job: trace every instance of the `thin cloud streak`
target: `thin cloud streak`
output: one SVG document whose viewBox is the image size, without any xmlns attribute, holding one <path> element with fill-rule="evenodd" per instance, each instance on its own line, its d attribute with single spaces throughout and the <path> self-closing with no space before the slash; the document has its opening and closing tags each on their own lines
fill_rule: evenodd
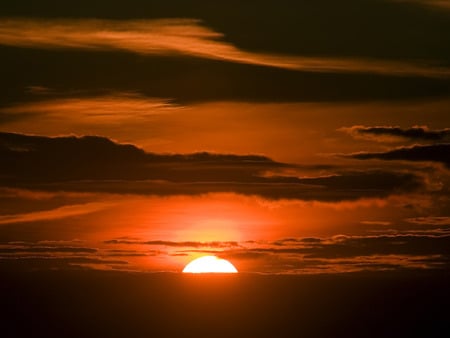
<svg viewBox="0 0 450 338">
<path fill-rule="evenodd" d="M 410 128 L 402 128 L 398 126 L 371 126 L 355 125 L 355 126 L 339 128 L 338 130 L 347 133 L 357 139 L 366 139 L 381 142 L 397 141 L 400 139 L 421 140 L 428 141 L 441 141 L 450 139 L 450 129 L 446 128 L 437 130 L 430 129 L 426 126 L 414 126 Z"/>
<path fill-rule="evenodd" d="M 0 112 L 7 114 L 20 114 L 28 116 L 33 115 L 45 115 L 51 118 L 69 120 L 73 120 L 77 122 L 83 121 L 87 123 L 101 124 L 106 123 L 118 123 L 130 119 L 145 119 L 151 116 L 168 113 L 182 108 L 171 103 L 167 100 L 155 98 L 148 98 L 132 93 L 118 93 L 101 96 L 73 98 L 54 99 L 20 104 L 13 106 L 1 108 Z"/>
<path fill-rule="evenodd" d="M 62 219 L 77 216 L 93 213 L 107 208 L 113 205 L 111 203 L 99 202 L 93 202 L 84 204 L 70 205 L 61 207 L 50 210 L 41 211 L 19 214 L 10 215 L 6 215 L 0 216 L 0 225 L 12 224 L 17 223 L 32 222 L 54 220 Z"/>
<path fill-rule="evenodd" d="M 419 76 L 437 78 L 448 78 L 450 74 L 450 69 L 430 66 L 421 63 L 394 61 L 381 61 L 372 59 L 309 57 L 292 56 L 250 52 L 242 50 L 230 43 L 221 41 L 223 34 L 214 31 L 202 25 L 200 21 L 195 19 L 122 20 L 122 21 L 88 19 L 70 20 L 6 19 L 0 25 L 0 44 L 11 46 L 34 48 L 61 49 L 118 50 L 147 55 L 185 55 L 202 58 L 301 71 L 315 72 L 360 73 L 371 73 L 394 76 Z"/>
</svg>

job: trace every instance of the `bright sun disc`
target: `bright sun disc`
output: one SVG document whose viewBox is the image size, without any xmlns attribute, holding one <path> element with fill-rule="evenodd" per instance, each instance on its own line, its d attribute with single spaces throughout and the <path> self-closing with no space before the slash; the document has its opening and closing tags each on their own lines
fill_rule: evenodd
<svg viewBox="0 0 450 338">
<path fill-rule="evenodd" d="M 224 259 L 221 259 L 215 256 L 204 256 L 194 260 L 187 264 L 183 270 L 183 273 L 238 273 L 237 269 L 228 261 Z"/>
</svg>

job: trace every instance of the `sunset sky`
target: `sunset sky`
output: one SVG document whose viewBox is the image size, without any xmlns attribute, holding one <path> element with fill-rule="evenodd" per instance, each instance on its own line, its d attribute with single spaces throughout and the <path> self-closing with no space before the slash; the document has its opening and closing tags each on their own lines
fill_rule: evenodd
<svg viewBox="0 0 450 338">
<path fill-rule="evenodd" d="M 189 261 L 204 254 L 214 254 L 229 260 L 242 272 L 275 274 L 306 274 L 375 271 L 449 269 L 450 252 L 450 2 L 418 0 L 218 1 L 156 1 L 130 0 L 126 2 L 95 0 L 77 2 L 4 0 L 0 6 L 0 264 L 22 269 L 85 269 L 154 272 L 180 272 Z"/>
<path fill-rule="evenodd" d="M 450 271 L 450 1 L 446 0 L 208 0 L 0 0 L 0 334 L 1 338 L 190 338 L 328 338 L 449 337 Z M 231 274 L 182 274 L 184 268 L 188 272 L 236 272 Z"/>
</svg>

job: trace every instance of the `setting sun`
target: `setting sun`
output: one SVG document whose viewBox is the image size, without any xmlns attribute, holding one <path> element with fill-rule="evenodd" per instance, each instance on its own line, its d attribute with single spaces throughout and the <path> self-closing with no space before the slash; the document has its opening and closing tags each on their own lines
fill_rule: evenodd
<svg viewBox="0 0 450 338">
<path fill-rule="evenodd" d="M 221 259 L 215 256 L 204 256 L 194 260 L 187 264 L 183 270 L 183 273 L 238 273 L 237 269 L 228 261 L 224 259 Z"/>
</svg>

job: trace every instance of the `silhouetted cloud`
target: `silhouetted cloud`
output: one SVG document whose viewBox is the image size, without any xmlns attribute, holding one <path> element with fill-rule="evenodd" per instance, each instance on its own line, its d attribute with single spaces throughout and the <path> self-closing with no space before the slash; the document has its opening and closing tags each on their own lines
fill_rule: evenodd
<svg viewBox="0 0 450 338">
<path fill-rule="evenodd" d="M 164 241 L 160 240 L 148 241 L 133 240 L 117 239 L 111 239 L 113 240 L 108 240 L 103 243 L 108 244 L 118 244 L 141 245 L 159 246 L 176 247 L 191 247 L 198 248 L 202 247 L 209 248 L 224 248 L 235 247 L 239 246 L 238 242 L 232 241 L 215 241 L 207 242 L 185 241 L 176 242 L 174 241 Z"/>
<path fill-rule="evenodd" d="M 127 265 L 128 261 L 121 260 L 105 259 L 85 257 L 33 257 L 29 256 L 25 257 L 16 257 L 12 256 L 6 257 L 0 257 L 0 267 L 5 268 L 9 267 L 19 271 L 38 270 L 50 270 L 59 269 L 63 270 L 72 269 L 93 269 L 97 268 L 104 269 L 105 267 L 109 267 L 117 265 Z"/>
<path fill-rule="evenodd" d="M 450 257 L 450 236 L 434 236 L 394 235 L 392 236 L 384 235 L 378 236 L 343 236 L 336 238 L 334 242 L 319 245 L 313 248 L 303 250 L 307 257 L 314 258 L 338 258 L 365 256 L 378 255 L 411 255 L 415 256 L 424 255 L 446 255 L 448 260 Z"/>
<path fill-rule="evenodd" d="M 204 242 L 200 241 L 182 241 L 114 239 L 103 241 L 108 247 L 100 249 L 70 246 L 44 246 L 38 243 L 21 244 L 13 242 L 0 246 L 0 264 L 7 262 L 21 262 L 25 269 L 32 268 L 48 269 L 57 268 L 65 269 L 80 266 L 96 269 L 123 269 L 124 264 L 131 268 L 141 270 L 146 268 L 136 266 L 132 260 L 144 257 L 167 256 L 186 256 L 192 254 L 211 254 L 228 259 L 239 264 L 245 261 L 251 261 L 252 271 L 275 273 L 334 273 L 369 270 L 394 270 L 406 268 L 423 269 L 441 269 L 450 266 L 450 234 L 446 232 L 390 233 L 386 231 L 380 234 L 360 236 L 344 235 L 328 237 L 285 238 L 273 241 L 245 241 L 241 242 L 225 241 Z M 128 260 L 113 260 L 112 257 L 122 257 Z M 164 250 L 151 247 L 166 247 Z"/>
<path fill-rule="evenodd" d="M 342 128 L 339 130 L 346 132 L 355 137 L 368 138 L 377 141 L 385 141 L 394 138 L 405 138 L 413 140 L 439 141 L 448 140 L 450 139 L 450 129 L 448 128 L 437 130 L 432 130 L 425 126 L 416 126 L 405 129 L 400 127 L 388 126 L 376 126 L 372 127 L 362 126 L 354 126 Z"/>
<path fill-rule="evenodd" d="M 439 162 L 444 164 L 448 167 L 450 167 L 450 144 L 444 144 L 422 145 L 415 145 L 411 147 L 402 147 L 384 152 L 363 152 L 346 155 L 349 157 L 362 160 L 372 159 L 391 160 L 420 161 L 424 161 Z"/>
<path fill-rule="evenodd" d="M 217 255 L 235 261 L 252 261 L 252 266 L 258 267 L 270 272 L 293 273 L 329 273 L 371 270 L 394 270 L 406 268 L 423 269 L 440 269 L 447 268 L 450 264 L 450 235 L 446 233 L 388 234 L 384 233 L 379 235 L 357 236 L 350 236 L 344 235 L 320 238 L 292 238 L 282 239 L 272 242 L 263 242 L 241 243 L 240 248 L 230 248 L 216 249 L 202 248 L 179 250 L 178 253 L 187 253 L 191 252 Z"/>
<path fill-rule="evenodd" d="M 285 169 L 296 166 L 278 162 L 262 155 L 246 155 L 203 153 L 185 154 L 162 154 L 148 153 L 133 145 L 116 143 L 106 138 L 96 136 L 74 137 L 45 137 L 6 133 L 0 133 L 0 154 L 5 161 L 0 170 L 0 184 L 6 187 L 57 191 L 106 192 L 164 195 L 187 195 L 220 192 L 232 192 L 249 195 L 257 195 L 272 199 L 294 199 L 330 201 L 355 200 L 366 197 L 385 197 L 391 194 L 409 192 L 423 187 L 424 183 L 423 179 L 411 173 L 379 170 L 349 171 L 327 176 L 306 178 L 280 175 Z M 3 223 L 18 222 L 27 218 L 44 217 L 39 214 L 3 216 Z M 77 206 L 67 206 L 60 210 L 51 211 L 51 216 L 44 212 L 44 216 L 61 217 L 61 211 L 70 211 Z M 102 204 L 92 204 L 95 210 L 106 206 Z M 87 206 L 79 209 L 83 212 L 90 210 Z"/>
<path fill-rule="evenodd" d="M 7 254 L 30 253 L 96 253 L 98 250 L 94 248 L 76 247 L 54 246 L 39 246 L 25 247 L 10 246 L 6 247 L 0 247 L 0 254 Z"/>
<path fill-rule="evenodd" d="M 209 59 L 302 71 L 317 72 L 330 72 L 373 73 L 394 76 L 422 76 L 426 77 L 447 78 L 450 74 L 450 69 L 443 67 L 436 67 L 417 62 L 403 61 L 388 61 L 365 58 L 333 58 L 292 56 L 250 52 L 239 49 L 232 44 L 219 40 L 223 35 L 201 25 L 200 21 L 195 19 L 122 20 L 96 20 L 92 19 L 64 20 L 14 19 L 3 19 L 0 25 L 0 44 L 11 46 L 52 49 L 74 49 L 127 51 L 147 55 L 162 55 L 179 54 Z"/>
<path fill-rule="evenodd" d="M 307 243 L 300 241 L 295 243 L 291 241 L 283 244 L 278 243 L 272 246 L 265 246 L 243 249 L 242 252 L 250 252 L 276 254 L 289 254 L 300 255 L 302 259 L 317 258 L 325 259 L 383 255 L 410 255 L 414 256 L 423 255 L 446 255 L 450 257 L 450 235 L 424 235 L 398 234 L 396 235 L 358 236 L 345 236 L 345 235 L 322 239 L 320 241 Z"/>
</svg>

